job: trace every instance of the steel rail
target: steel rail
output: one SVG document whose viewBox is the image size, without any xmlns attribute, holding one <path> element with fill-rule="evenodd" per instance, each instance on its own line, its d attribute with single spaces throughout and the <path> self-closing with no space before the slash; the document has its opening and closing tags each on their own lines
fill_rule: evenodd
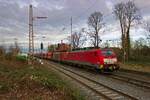
<svg viewBox="0 0 150 100">
<path fill-rule="evenodd" d="M 55 65 L 53 64 L 52 63 L 51 66 L 53 65 L 53 68 L 54 67 L 56 68 L 54 69 L 58 70 L 68 76 L 82 84 L 87 87 L 94 91 L 96 93 L 104 97 L 109 100 L 113 100 L 111 96 L 109 96 L 104 93 L 98 91 L 98 90 L 91 87 L 87 85 L 87 83 L 82 82 L 78 79 L 80 78 L 76 78 L 68 74 L 61 70 L 62 69 L 69 72 L 74 74 L 91 82 L 99 86 L 101 86 L 107 89 L 107 90 L 111 90 L 106 92 L 110 92 L 111 91 L 112 93 L 113 91 L 115 95 L 116 93 L 120 96 L 124 96 L 122 97 L 127 98 L 131 100 L 138 100 L 138 99 L 134 97 L 129 95 L 117 90 L 111 88 L 107 86 L 92 79 L 88 77 L 82 75 L 78 73 L 73 71 L 66 68 L 63 67 L 65 66 L 59 65 L 59 68 L 57 64 L 57 67 L 56 65 L 54 66 Z"/>
<path fill-rule="evenodd" d="M 126 82 L 132 84 L 136 85 L 137 86 L 143 87 L 147 89 L 150 89 L 150 82 L 148 82 L 141 80 L 127 77 L 127 76 L 118 75 L 116 74 L 112 74 L 112 75 L 108 77 L 115 79 Z"/>
</svg>

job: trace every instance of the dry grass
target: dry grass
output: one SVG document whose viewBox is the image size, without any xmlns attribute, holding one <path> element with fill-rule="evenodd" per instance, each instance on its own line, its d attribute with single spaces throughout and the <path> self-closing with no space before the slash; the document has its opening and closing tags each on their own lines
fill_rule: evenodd
<svg viewBox="0 0 150 100">
<path fill-rule="evenodd" d="M 0 96 L 1 100 L 10 100 L 14 99 L 21 100 L 78 100 L 76 99 L 81 100 L 85 99 L 76 91 L 73 91 L 68 85 L 68 84 L 63 81 L 59 76 L 49 70 L 48 70 L 42 66 L 38 65 L 40 64 L 36 64 L 33 66 L 29 66 L 25 63 L 24 63 L 17 61 L 12 61 L 14 62 L 8 61 L 4 61 L 6 62 L 0 62 Z"/>
<path fill-rule="evenodd" d="M 119 64 L 121 68 L 135 71 L 147 72 L 150 73 L 150 64 L 143 63 L 145 64 L 134 62 L 129 62 L 131 63 L 122 64 L 124 63 L 119 63 Z"/>
</svg>

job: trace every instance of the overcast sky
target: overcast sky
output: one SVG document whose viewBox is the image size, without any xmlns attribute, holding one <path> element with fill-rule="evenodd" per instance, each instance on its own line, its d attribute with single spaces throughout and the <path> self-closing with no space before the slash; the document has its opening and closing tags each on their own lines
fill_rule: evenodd
<svg viewBox="0 0 150 100">
<path fill-rule="evenodd" d="M 0 0 L 0 42 L 5 44 L 9 42 L 13 43 L 14 42 L 14 38 L 18 38 L 18 42 L 22 43 L 22 45 L 27 45 L 28 39 L 28 14 L 29 4 L 33 5 L 34 16 L 46 16 L 49 18 L 34 21 L 35 42 L 45 41 L 48 44 L 57 43 L 66 38 L 66 37 L 70 35 L 70 19 L 72 15 L 73 21 L 73 31 L 77 31 L 81 29 L 82 28 L 87 28 L 87 20 L 90 14 L 94 12 L 95 11 L 99 11 L 103 13 L 106 30 L 103 34 L 100 34 L 102 39 L 102 40 L 115 39 L 119 39 L 120 37 L 120 29 L 118 21 L 117 21 L 112 13 L 114 5 L 122 1 L 128 1 L 126 0 Z M 134 0 L 135 3 L 140 10 L 142 17 L 147 21 L 150 17 L 150 0 Z M 137 39 L 144 36 L 145 31 L 142 29 L 140 25 L 137 26 L 131 30 L 131 38 L 136 39 Z M 43 38 L 41 37 L 46 36 L 46 38 L 41 39 Z"/>
</svg>

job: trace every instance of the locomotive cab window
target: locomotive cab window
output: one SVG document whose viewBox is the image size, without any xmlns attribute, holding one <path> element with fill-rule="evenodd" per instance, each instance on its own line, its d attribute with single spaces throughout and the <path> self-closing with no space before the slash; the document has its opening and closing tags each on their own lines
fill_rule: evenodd
<svg viewBox="0 0 150 100">
<path fill-rule="evenodd" d="M 111 50 L 103 50 L 101 51 L 102 55 L 107 56 L 114 55 L 114 52 Z"/>
</svg>

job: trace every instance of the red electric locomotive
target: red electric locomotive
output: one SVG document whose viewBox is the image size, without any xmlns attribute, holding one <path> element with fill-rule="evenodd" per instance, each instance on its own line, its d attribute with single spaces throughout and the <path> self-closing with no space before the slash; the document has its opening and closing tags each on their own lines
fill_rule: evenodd
<svg viewBox="0 0 150 100">
<path fill-rule="evenodd" d="M 97 49 L 81 50 L 72 51 L 68 48 L 70 48 L 70 46 L 63 43 L 59 44 L 55 51 L 46 53 L 38 54 L 35 56 L 40 56 L 40 58 L 42 58 L 43 60 L 43 58 L 52 60 L 61 62 L 70 63 L 76 65 L 82 65 L 92 68 L 92 69 L 96 69 L 107 72 L 108 71 L 114 71 L 119 69 L 119 68 L 116 55 L 113 51 L 112 49 Z"/>
<path fill-rule="evenodd" d="M 102 49 L 104 50 L 98 49 L 95 49 L 91 50 L 83 50 L 79 51 L 65 52 L 54 52 L 52 58 L 53 60 L 62 62 L 71 63 L 77 65 L 85 65 L 89 67 L 94 69 L 98 69 L 102 71 L 111 71 L 118 70 L 119 68 L 117 61 L 117 58 L 115 54 L 112 50 L 108 49 Z"/>
</svg>

